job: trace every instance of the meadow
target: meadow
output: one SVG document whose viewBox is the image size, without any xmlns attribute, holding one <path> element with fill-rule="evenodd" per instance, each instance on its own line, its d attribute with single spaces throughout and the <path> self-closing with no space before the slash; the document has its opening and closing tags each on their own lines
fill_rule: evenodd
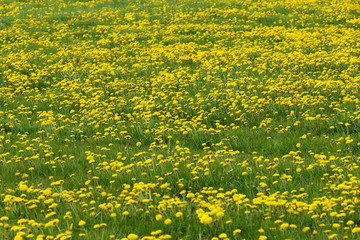
<svg viewBox="0 0 360 240">
<path fill-rule="evenodd" d="M 180 0 L 0 0 L 0 239 L 89 239 L 148 239 L 219 239 L 360 239 L 360 91 L 360 5 L 358 0 Z"/>
</svg>

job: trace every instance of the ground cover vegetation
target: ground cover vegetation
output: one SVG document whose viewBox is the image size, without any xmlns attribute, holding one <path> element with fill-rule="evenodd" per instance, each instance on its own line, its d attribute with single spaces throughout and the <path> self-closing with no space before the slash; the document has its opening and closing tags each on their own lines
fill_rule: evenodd
<svg viewBox="0 0 360 240">
<path fill-rule="evenodd" d="M 360 169 L 360 111 L 359 107 L 360 67 L 360 3 L 356 0 L 279 0 L 275 1 L 237 0 L 180 1 L 166 0 L 99 0 L 95 1 L 55 0 L 24 1 L 2 0 L 0 4 L 0 239 L 281 239 L 360 239 Z"/>
</svg>

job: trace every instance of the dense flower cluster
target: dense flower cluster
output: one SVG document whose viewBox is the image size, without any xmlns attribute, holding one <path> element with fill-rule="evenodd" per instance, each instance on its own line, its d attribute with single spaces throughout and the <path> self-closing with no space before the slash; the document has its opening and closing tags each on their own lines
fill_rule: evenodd
<svg viewBox="0 0 360 240">
<path fill-rule="evenodd" d="M 206 1 L 138 0 L 34 0 L 28 1 L 2 0 L 0 6 L 0 239 L 222 239 L 331 239 L 360 239 L 360 135 L 360 74 L 360 5 L 354 0 L 333 1 L 327 0 L 210 0 Z"/>
</svg>

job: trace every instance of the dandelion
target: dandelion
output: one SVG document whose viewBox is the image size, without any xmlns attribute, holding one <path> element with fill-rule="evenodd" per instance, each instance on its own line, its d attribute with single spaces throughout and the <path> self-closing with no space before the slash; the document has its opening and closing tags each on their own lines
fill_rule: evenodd
<svg viewBox="0 0 360 240">
<path fill-rule="evenodd" d="M 196 196 L 192 193 L 188 193 L 186 197 L 189 198 L 194 198 Z"/>
<path fill-rule="evenodd" d="M 28 186 L 25 184 L 19 184 L 19 189 L 20 191 L 24 191 L 28 190 Z"/>
<path fill-rule="evenodd" d="M 340 226 L 340 224 L 336 223 L 334 223 L 333 226 L 335 228 L 339 228 Z"/>
<path fill-rule="evenodd" d="M 333 234 L 329 236 L 328 235 L 328 239 L 330 239 L 330 240 L 335 238 L 337 235 L 338 234 Z"/>
<path fill-rule="evenodd" d="M 224 212 L 218 212 L 217 211 L 216 216 L 220 218 L 224 216 L 225 215 Z"/>
<path fill-rule="evenodd" d="M 134 234 L 130 234 L 126 237 L 130 240 L 133 240 L 138 239 L 138 235 Z"/>
<path fill-rule="evenodd" d="M 287 223 L 283 223 L 282 225 L 281 223 L 280 230 L 283 230 L 287 228 L 288 226 L 289 228 L 289 224 Z"/>
<path fill-rule="evenodd" d="M 0 216 L 0 221 L 8 221 L 10 219 L 6 216 L 2 216 L 1 218 Z"/>
<path fill-rule="evenodd" d="M 213 222 L 213 221 L 212 217 L 210 217 L 206 215 L 207 216 L 205 216 L 201 218 L 201 222 L 205 224 L 209 224 Z"/>
<path fill-rule="evenodd" d="M 227 238 L 227 234 L 223 233 L 219 235 L 219 237 L 220 239 Z"/>
<path fill-rule="evenodd" d="M 237 235 L 237 234 L 241 233 L 241 230 L 239 229 L 237 229 L 233 231 L 233 236 Z"/>
</svg>

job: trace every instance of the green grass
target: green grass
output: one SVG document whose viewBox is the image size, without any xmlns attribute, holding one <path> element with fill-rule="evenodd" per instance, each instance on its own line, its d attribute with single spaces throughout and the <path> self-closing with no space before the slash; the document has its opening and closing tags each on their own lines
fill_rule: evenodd
<svg viewBox="0 0 360 240">
<path fill-rule="evenodd" d="M 90 1 L 65 0 L 23 1 L 4 0 L 0 4 L 0 145 L 0 239 L 132 239 L 131 234 L 136 234 L 139 239 L 266 239 L 358 239 L 360 227 L 358 209 L 359 177 L 359 66 L 358 23 L 356 18 L 360 9 L 354 2 L 249 1 L 152 1 L 112 0 Z M 165 219 L 171 219 L 171 224 L 165 225 Z M 161 220 L 155 220 L 158 214 L 163 216 Z M 87 222 L 79 227 L 79 220 Z M 233 235 L 238 228 L 242 231 Z"/>
</svg>

